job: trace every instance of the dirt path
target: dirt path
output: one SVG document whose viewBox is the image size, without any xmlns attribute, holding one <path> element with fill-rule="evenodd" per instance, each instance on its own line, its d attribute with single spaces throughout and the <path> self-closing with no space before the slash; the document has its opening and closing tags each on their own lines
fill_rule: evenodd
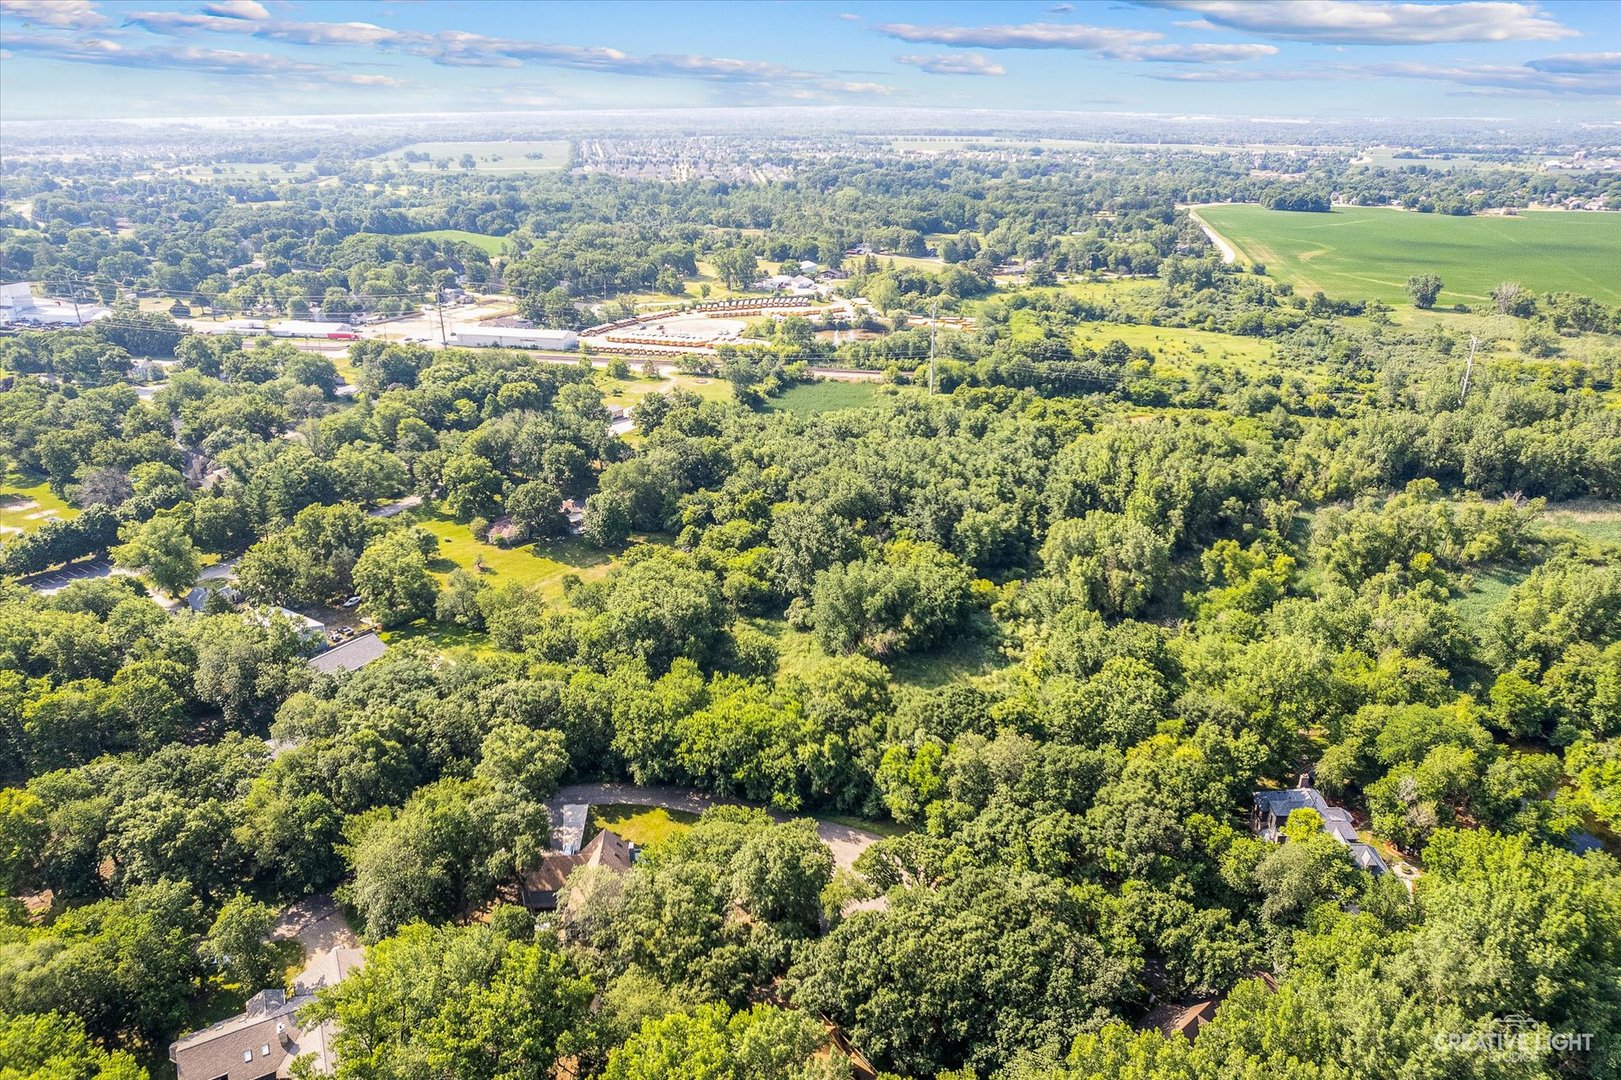
<svg viewBox="0 0 1621 1080">
<path fill-rule="evenodd" d="M 756 805 L 739 800 L 687 789 L 638 785 L 626 783 L 596 783 L 565 786 L 547 803 L 548 812 L 555 817 L 562 805 L 574 803 L 597 805 L 622 804 L 653 807 L 694 814 L 717 805 Z M 837 866 L 848 869 L 859 854 L 882 837 L 874 833 L 816 817 L 818 835 L 833 853 Z M 768 809 L 772 817 L 780 821 L 815 815 L 796 815 Z"/>
<path fill-rule="evenodd" d="M 1229 264 L 1235 263 L 1237 259 L 1237 253 L 1235 249 L 1195 212 L 1190 211 L 1190 217 L 1197 222 L 1207 237 L 1221 254 L 1224 263 Z"/>
</svg>

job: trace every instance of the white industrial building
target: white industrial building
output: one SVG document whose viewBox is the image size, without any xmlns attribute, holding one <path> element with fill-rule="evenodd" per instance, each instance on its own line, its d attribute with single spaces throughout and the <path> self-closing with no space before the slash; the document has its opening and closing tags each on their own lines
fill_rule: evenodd
<svg viewBox="0 0 1621 1080">
<path fill-rule="evenodd" d="M 240 319 L 221 322 L 210 322 L 198 321 L 189 324 L 193 331 L 205 335 L 236 334 L 243 337 L 263 335 L 268 332 L 266 322 L 259 320 Z"/>
<path fill-rule="evenodd" d="M 570 351 L 577 347 L 579 337 L 574 331 L 542 328 L 529 328 L 482 326 L 473 329 L 459 330 L 450 335 L 450 345 L 462 347 L 492 347 Z"/>
<path fill-rule="evenodd" d="M 31 324 L 47 326 L 79 326 L 104 318 L 111 314 L 108 308 L 82 301 L 76 304 L 72 301 L 35 297 L 32 284 L 25 281 L 0 285 L 0 323 Z"/>
<path fill-rule="evenodd" d="M 354 338 L 358 336 L 353 326 L 347 323 L 337 322 L 322 322 L 307 320 L 286 320 L 269 325 L 268 332 L 275 337 L 331 338 L 335 337 Z"/>
</svg>

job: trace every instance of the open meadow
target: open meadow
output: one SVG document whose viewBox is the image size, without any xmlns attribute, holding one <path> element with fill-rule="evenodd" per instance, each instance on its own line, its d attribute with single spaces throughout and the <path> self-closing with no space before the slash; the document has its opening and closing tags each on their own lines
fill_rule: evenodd
<svg viewBox="0 0 1621 1080">
<path fill-rule="evenodd" d="M 380 162 L 385 161 L 398 169 L 413 171 L 435 170 L 434 160 L 450 159 L 452 172 L 513 173 L 564 169 L 569 165 L 570 145 L 566 140 L 519 140 L 509 141 L 421 142 L 390 150 L 372 160 Z M 458 162 L 469 153 L 476 161 L 472 170 L 464 170 Z M 430 160 L 410 162 L 405 160 L 407 152 L 415 154 L 427 154 Z"/>
<path fill-rule="evenodd" d="M 1197 207 L 1198 216 L 1235 248 L 1243 261 L 1264 263 L 1270 276 L 1308 292 L 1320 290 L 1335 298 L 1376 299 L 1399 305 L 1409 304 L 1404 285 L 1411 274 L 1435 273 L 1446 283 L 1436 306 L 1483 302 L 1495 285 L 1510 279 L 1538 292 L 1571 291 L 1611 304 L 1621 303 L 1621 214 L 1594 212 L 1525 212 L 1513 217 L 1489 216 L 1456 217 L 1368 207 L 1340 207 L 1327 214 L 1269 210 L 1255 205 L 1227 204 Z"/>
</svg>

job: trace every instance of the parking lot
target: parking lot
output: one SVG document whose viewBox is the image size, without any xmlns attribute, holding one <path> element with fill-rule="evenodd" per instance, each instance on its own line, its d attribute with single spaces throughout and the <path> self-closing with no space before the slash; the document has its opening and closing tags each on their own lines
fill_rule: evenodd
<svg viewBox="0 0 1621 1080">
<path fill-rule="evenodd" d="M 99 559 L 70 565 L 20 578 L 18 583 L 43 594 L 53 593 L 75 581 L 107 577 L 117 571 L 109 559 Z"/>
</svg>

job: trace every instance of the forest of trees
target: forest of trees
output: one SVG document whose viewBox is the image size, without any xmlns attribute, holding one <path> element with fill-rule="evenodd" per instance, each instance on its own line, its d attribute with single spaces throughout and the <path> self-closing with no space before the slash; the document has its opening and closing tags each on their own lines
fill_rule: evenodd
<svg viewBox="0 0 1621 1080">
<path fill-rule="evenodd" d="M 502 274 L 516 293 L 574 301 L 643 290 L 722 251 L 836 262 L 858 240 L 951 251 L 939 273 L 852 259 L 850 286 L 903 312 L 938 297 L 973 310 L 973 328 L 938 333 L 938 394 L 914 385 L 928 332 L 904 329 L 826 353 L 888 374 L 863 407 L 776 411 L 770 398 L 805 378 L 806 326 L 721 358 L 714 383 L 639 398 L 631 437 L 615 437 L 604 398 L 640 377 L 525 354 L 357 341 L 338 362 L 282 343 L 183 333 L 165 315 L 0 338 L 0 477 L 36 481 L 73 511 L 0 546 L 0 894 L 0 1077 L 161 1077 L 167 1044 L 224 1000 L 280 981 L 264 933 L 288 903 L 332 892 L 369 949 L 365 968 L 319 996 L 304 1019 L 335 1021 L 340 1078 L 542 1080 L 564 1059 L 579 1077 L 829 1080 L 850 1074 L 824 1019 L 888 1077 L 936 1080 L 1258 1077 L 1612 1077 L 1621 1064 L 1621 559 L 1612 526 L 1621 486 L 1617 313 L 1583 298 L 1505 290 L 1491 314 L 1402 323 L 1356 297 L 1309 296 L 1221 265 L 1173 198 L 1293 198 L 1384 183 L 1446 199 L 1462 181 L 1315 162 L 1281 195 L 1223 156 L 1165 153 L 1085 176 L 1039 162 L 808 163 L 790 184 L 741 187 L 558 175 L 415 174 L 417 202 L 346 184 L 297 188 L 301 205 L 272 205 L 201 182 L 76 177 L 48 190 L 30 170 L 7 171 L 6 196 L 35 196 L 30 220 L 0 226 L 4 265 L 163 288 L 243 311 L 317 295 L 416 301 L 457 275 Z M 585 780 L 673 786 L 733 800 L 646 849 L 627 873 L 577 872 L 543 920 L 506 901 L 549 842 L 547 799 Z M 347 676 L 313 672 L 306 642 L 263 606 L 328 609 L 350 598 L 391 636 L 387 655 Z M 1307 775 L 1405 875 L 1370 875 L 1304 810 L 1274 845 L 1251 833 L 1251 798 Z M 494 522 L 586 557 L 553 587 L 453 567 L 445 536 L 487 538 Z M 1152 277 L 1128 295 L 997 284 L 989 269 L 1006 258 Z M 1266 362 L 1169 361 L 1126 331 L 1146 325 L 1265 342 Z M 206 565 L 228 558 L 245 602 L 166 612 L 148 590 L 181 597 Z M 1221 999 L 1197 1040 L 1132 1027 L 1154 1003 Z M 25 576 L 102 552 L 128 572 L 40 593 Z M 808 817 L 862 823 L 882 836 L 842 870 Z M 472 228 L 507 238 L 495 262 L 472 246 L 395 233 Z M 1460 1052 L 1460 1036 L 1497 1032 L 1510 1016 L 1533 1048 Z M 132 356 L 178 361 L 150 394 L 125 380 Z M 1472 334 L 1496 328 L 1459 394 Z M 564 499 L 583 505 L 584 536 L 565 538 Z M 370 513 L 413 494 L 422 513 Z M 1547 334 L 1547 351 L 1521 346 L 1520 326 Z"/>
</svg>

